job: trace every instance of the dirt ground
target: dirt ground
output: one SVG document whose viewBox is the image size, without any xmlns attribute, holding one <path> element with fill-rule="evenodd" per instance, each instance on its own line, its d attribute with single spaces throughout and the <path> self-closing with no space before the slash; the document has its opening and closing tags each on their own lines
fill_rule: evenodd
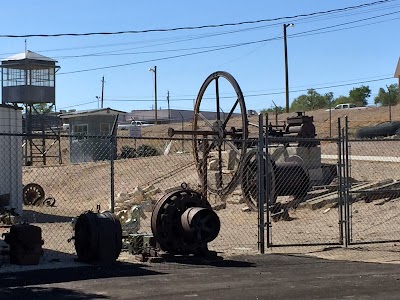
<svg viewBox="0 0 400 300">
<path fill-rule="evenodd" d="M 23 183 L 36 182 L 44 188 L 46 195 L 56 198 L 55 207 L 35 206 L 25 206 L 23 219 L 41 227 L 48 261 L 75 253 L 73 243 L 66 242 L 73 234 L 70 221 L 86 210 L 95 210 L 99 204 L 101 210 L 109 209 L 111 189 L 110 161 L 68 165 L 68 144 L 66 139 L 62 144 L 63 165 L 23 167 Z M 138 186 L 142 188 L 152 186 L 160 191 L 152 196 L 154 201 L 160 198 L 167 189 L 178 187 L 183 181 L 196 190 L 199 186 L 199 180 L 191 152 L 191 141 L 174 141 L 169 154 L 152 157 L 115 160 L 115 196 L 121 192 L 131 192 Z M 317 210 L 303 209 L 290 210 L 291 221 L 271 222 L 270 233 L 273 244 L 277 246 L 292 244 L 334 244 L 340 242 L 338 210 L 322 208 Z M 244 211 L 245 206 L 240 189 L 237 189 L 224 200 L 226 207 L 217 211 L 221 221 L 221 232 L 217 239 L 210 244 L 210 248 L 226 255 L 234 255 L 244 253 L 256 253 L 258 249 L 258 213 Z M 359 202 L 351 206 L 353 240 L 357 242 L 371 241 L 400 240 L 398 228 L 400 224 L 400 202 L 393 200 L 381 205 Z M 351 176 L 357 180 L 366 181 L 389 179 L 400 179 L 399 163 L 352 161 Z M 337 118 L 347 115 L 350 122 L 350 132 L 354 132 L 358 127 L 374 125 L 388 120 L 387 108 L 368 108 L 363 110 L 332 111 L 332 136 L 336 136 Z M 400 142 L 388 140 L 384 142 L 360 142 L 351 144 L 351 154 L 390 157 L 400 157 Z M 143 136 L 147 138 L 153 137 L 164 138 L 156 142 L 161 149 L 168 144 L 167 127 L 181 128 L 181 124 L 149 126 L 143 129 Z M 329 113 L 324 110 L 312 112 L 319 139 L 329 137 Z M 331 155 L 337 154 L 337 145 L 333 142 L 321 142 L 322 154 Z M 148 210 L 146 219 L 141 220 L 141 232 L 150 232 L 150 214 Z M 399 121 L 400 107 L 396 106 L 392 108 L 393 120 Z M 210 197 L 211 205 L 221 204 L 221 199 Z M 118 147 L 128 143 L 137 143 L 138 141 L 120 140 Z M 273 251 L 295 251 L 293 247 L 288 250 L 272 247 Z M 300 251 L 314 253 L 310 248 L 304 247 Z M 278 119 L 283 120 L 289 115 L 281 114 Z M 257 124 L 257 117 L 253 116 L 250 121 Z M 337 159 L 323 161 L 335 164 Z M 187 122 L 184 129 L 190 129 L 191 125 Z M 123 205 L 117 201 L 116 207 Z M 388 252 L 397 255 L 397 251 Z M 321 255 L 327 254 L 323 250 Z"/>
</svg>

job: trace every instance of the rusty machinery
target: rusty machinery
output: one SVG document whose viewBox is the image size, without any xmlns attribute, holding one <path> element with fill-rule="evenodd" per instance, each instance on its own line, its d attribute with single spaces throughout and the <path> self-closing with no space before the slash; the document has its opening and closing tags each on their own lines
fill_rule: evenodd
<svg viewBox="0 0 400 300">
<path fill-rule="evenodd" d="M 243 94 L 239 85 L 232 75 L 222 70 L 209 75 L 201 87 L 195 103 L 193 125 L 192 130 L 188 131 L 169 129 L 168 134 L 171 137 L 178 134 L 193 136 L 193 153 L 197 169 L 202 185 L 202 194 L 206 197 L 208 192 L 222 196 L 229 195 L 240 183 L 244 198 L 250 209 L 256 210 L 258 201 L 257 181 L 259 176 L 257 164 L 257 149 L 253 148 L 258 143 L 257 139 L 249 138 L 249 125 L 255 125 L 249 123 Z M 276 147 L 267 150 L 267 154 L 264 158 L 266 168 L 269 172 L 264 172 L 264 178 L 269 180 L 269 188 L 270 198 L 272 202 L 276 201 L 277 196 L 292 195 L 296 197 L 304 197 L 311 185 L 328 184 L 336 174 L 336 166 L 321 164 L 321 151 L 318 140 L 315 142 L 316 132 L 312 116 L 307 116 L 298 112 L 296 116 L 289 117 L 283 125 L 269 124 L 264 128 L 264 133 L 273 139 Z M 222 79 L 230 84 L 235 93 L 235 98 L 229 111 L 221 112 L 221 102 L 220 87 Z M 201 107 L 202 102 L 206 97 L 210 99 L 207 89 L 213 81 L 215 85 L 215 113 L 212 118 L 206 116 Z M 234 112 L 240 110 L 239 114 Z"/>
<path fill-rule="evenodd" d="M 152 212 L 151 223 L 152 233 L 157 244 L 162 250 L 171 254 L 192 254 L 203 255 L 208 253 L 208 243 L 216 238 L 220 229 L 220 221 L 218 216 L 212 209 L 207 199 L 208 190 L 213 193 L 226 194 L 232 191 L 232 187 L 239 177 L 239 172 L 235 173 L 226 185 L 222 173 L 222 166 L 221 162 L 218 167 L 221 172 L 214 178 L 217 183 L 216 187 L 212 182 L 208 182 L 208 165 L 205 163 L 212 149 L 217 149 L 220 162 L 223 149 L 223 139 L 228 136 L 241 139 L 240 146 L 235 145 L 229 141 L 230 146 L 238 150 L 236 154 L 243 160 L 247 148 L 245 145 L 247 134 L 241 130 L 240 134 L 233 128 L 227 130 L 228 122 L 238 104 L 244 112 L 245 108 L 242 92 L 236 81 L 230 74 L 223 72 L 218 72 L 209 76 L 203 84 L 199 93 L 198 99 L 202 98 L 208 86 L 212 81 L 216 80 L 217 102 L 217 119 L 211 123 L 199 112 L 200 100 L 196 100 L 195 115 L 193 125 L 196 129 L 192 131 L 179 131 L 179 134 L 188 134 L 194 137 L 194 152 L 198 173 L 201 178 L 202 188 L 201 193 L 188 189 L 184 183 L 180 189 L 168 193 L 157 202 Z M 237 96 L 238 100 L 225 119 L 221 118 L 219 103 L 218 81 L 219 77 L 223 77 L 238 91 Z M 210 128 L 206 130 L 198 130 L 198 118 L 204 120 Z M 167 134 L 171 137 L 177 133 L 174 129 L 170 128 Z M 247 118 L 241 123 L 245 129 L 247 127 Z"/>
<path fill-rule="evenodd" d="M 199 193 L 183 186 L 183 188 L 170 192 L 162 197 L 156 204 L 153 210 L 151 221 L 151 227 L 154 237 L 158 244 L 159 248 L 171 254 L 176 254 L 185 255 L 190 254 L 203 255 L 208 253 L 208 249 L 207 244 L 216 238 L 220 229 L 220 221 L 217 215 L 212 209 L 205 197 Z"/>
<path fill-rule="evenodd" d="M 43 188 L 43 187 L 36 183 L 30 183 L 28 184 L 23 186 L 23 203 L 26 205 L 42 205 L 54 207 L 56 201 L 53 197 L 49 197 L 45 198 L 45 192 Z"/>
<path fill-rule="evenodd" d="M 251 209 L 256 210 L 258 197 L 257 183 L 259 174 L 264 174 L 264 178 L 269 182 L 269 194 L 272 202 L 276 201 L 277 196 L 290 195 L 301 197 L 305 195 L 309 189 L 310 185 L 323 181 L 320 148 L 318 143 L 311 139 L 316 136 L 312 117 L 306 116 L 301 113 L 294 117 L 289 117 L 283 126 L 269 124 L 265 128 L 265 134 L 272 137 L 279 138 L 294 136 L 298 142 L 295 146 L 287 141 L 277 143 L 278 147 L 269 153 L 269 149 L 264 158 L 264 165 L 268 171 L 258 172 L 257 157 L 258 150 L 253 147 L 258 143 L 256 139 L 249 138 L 249 124 L 243 94 L 237 82 L 228 72 L 219 71 L 210 75 L 204 82 L 201 87 L 195 103 L 193 125 L 192 130 L 175 130 L 169 127 L 168 134 L 171 138 L 176 135 L 187 135 L 193 138 L 193 153 L 202 188 L 200 193 L 189 189 L 185 185 L 180 189 L 170 192 L 160 199 L 154 207 L 151 219 L 151 226 L 154 238 L 161 249 L 172 254 L 202 254 L 207 252 L 207 244 L 218 236 L 220 228 L 220 221 L 207 200 L 207 194 L 211 193 L 224 197 L 233 191 L 240 183 L 244 198 Z M 222 80 L 233 88 L 235 94 L 235 98 L 229 110 L 221 113 L 221 99 L 219 89 Z M 201 104 L 207 93 L 207 88 L 215 82 L 215 112 L 212 118 L 206 116 L 201 109 Z M 318 163 L 314 166 L 310 165 L 309 160 L 315 156 Z M 240 113 L 234 112 L 240 109 Z"/>
</svg>

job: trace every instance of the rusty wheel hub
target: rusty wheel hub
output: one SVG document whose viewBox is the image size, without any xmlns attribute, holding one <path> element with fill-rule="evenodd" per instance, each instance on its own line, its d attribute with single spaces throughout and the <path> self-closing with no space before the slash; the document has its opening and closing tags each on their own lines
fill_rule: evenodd
<svg viewBox="0 0 400 300">
<path fill-rule="evenodd" d="M 207 244 L 216 238 L 220 229 L 220 221 L 218 216 L 211 208 L 210 204 L 198 192 L 187 189 L 182 189 L 171 192 L 167 194 L 158 201 L 153 211 L 151 221 L 151 226 L 153 234 L 161 249 L 166 252 L 173 254 L 202 254 L 208 250 Z"/>
</svg>

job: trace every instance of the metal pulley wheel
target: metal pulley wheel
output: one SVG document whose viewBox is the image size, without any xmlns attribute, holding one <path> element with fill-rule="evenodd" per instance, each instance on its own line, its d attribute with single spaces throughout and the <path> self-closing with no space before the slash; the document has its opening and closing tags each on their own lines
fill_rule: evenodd
<svg viewBox="0 0 400 300">
<path fill-rule="evenodd" d="M 258 161 L 258 149 L 251 149 L 246 155 L 243 162 L 242 169 L 241 186 L 244 199 L 249 208 L 255 212 L 258 208 L 258 197 L 259 193 L 258 184 L 258 180 L 259 174 L 264 174 L 264 186 L 266 187 L 268 182 L 268 188 L 269 194 L 270 204 L 274 204 L 276 202 L 277 196 L 275 192 L 276 184 L 274 169 L 275 162 L 268 156 L 268 160 L 264 154 L 263 158 L 265 170 L 259 172 Z M 268 172 L 268 178 L 266 175 Z"/>
<path fill-rule="evenodd" d="M 168 193 L 159 200 L 154 207 L 151 219 L 151 227 L 153 235 L 162 250 L 172 254 L 201 254 L 207 251 L 207 243 L 216 238 L 220 229 L 220 222 L 216 213 L 212 210 L 210 205 L 206 199 L 199 193 L 195 191 L 187 189 L 182 189 Z"/>
<path fill-rule="evenodd" d="M 237 186 L 239 177 L 238 171 L 246 153 L 247 146 L 246 143 L 248 136 L 248 124 L 247 113 L 243 95 L 240 87 L 232 75 L 226 72 L 219 71 L 212 74 L 206 79 L 201 87 L 197 97 L 194 110 L 193 131 L 202 131 L 207 130 L 213 133 L 207 136 L 193 135 L 193 152 L 199 176 L 203 180 L 204 164 L 207 164 L 207 190 L 212 193 L 220 195 L 225 195 L 230 193 Z M 206 111 L 214 111 L 217 113 L 203 113 Z M 212 88 L 208 89 L 212 83 L 216 87 Z M 206 143 L 207 151 L 204 151 L 205 148 L 203 143 Z M 220 91 L 222 91 L 224 96 L 220 96 Z M 208 166 L 213 165 L 212 169 Z M 234 96 L 229 97 L 229 94 Z"/>
<path fill-rule="evenodd" d="M 297 198 L 305 197 L 309 189 L 310 183 L 310 178 L 306 167 L 302 158 L 296 155 L 294 155 L 288 158 L 283 162 L 275 161 L 268 155 L 263 157 L 264 162 L 263 164 L 264 170 L 259 170 L 258 163 L 258 149 L 252 149 L 247 154 L 244 160 L 242 172 L 242 189 L 244 200 L 250 209 L 256 211 L 258 208 L 258 197 L 259 193 L 258 186 L 259 174 L 263 174 L 264 186 L 269 191 L 265 194 L 269 195 L 269 204 L 273 206 L 276 202 L 278 196 L 293 196 Z"/>
</svg>

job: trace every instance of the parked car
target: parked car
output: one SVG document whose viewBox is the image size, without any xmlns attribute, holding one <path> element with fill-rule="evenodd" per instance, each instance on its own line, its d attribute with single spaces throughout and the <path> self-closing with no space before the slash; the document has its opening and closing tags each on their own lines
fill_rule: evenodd
<svg viewBox="0 0 400 300">
<path fill-rule="evenodd" d="M 148 123 L 144 121 L 138 121 L 134 120 L 129 123 L 125 124 L 119 124 L 118 126 L 118 130 L 128 130 L 132 127 L 144 127 L 154 125 L 149 123 Z"/>
<path fill-rule="evenodd" d="M 364 109 L 367 107 L 357 107 L 355 104 L 351 103 L 342 103 L 344 104 L 339 104 L 334 107 L 335 110 L 342 109 Z M 332 109 L 328 109 L 325 111 L 329 111 Z"/>
</svg>

